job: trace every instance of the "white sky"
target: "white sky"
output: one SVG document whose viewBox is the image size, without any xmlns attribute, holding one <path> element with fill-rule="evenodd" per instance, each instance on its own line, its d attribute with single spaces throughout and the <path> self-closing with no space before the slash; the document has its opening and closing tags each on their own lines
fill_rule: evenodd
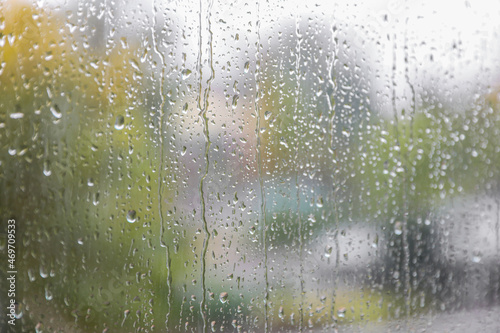
<svg viewBox="0 0 500 333">
<path fill-rule="evenodd" d="M 490 85 L 494 89 L 500 85 L 500 9 L 500 1 L 482 0 L 459 1 L 447 0 L 398 1 L 392 0 L 358 1 L 342 0 L 338 1 L 324 0 L 293 0 L 260 2 L 262 12 L 261 29 L 274 29 L 275 22 L 268 22 L 267 18 L 272 18 L 276 21 L 297 17 L 319 19 L 325 22 L 332 20 L 350 28 L 353 32 L 345 32 L 353 38 L 353 44 L 363 50 L 367 62 L 363 65 L 371 74 L 371 99 L 383 112 L 391 110 L 393 66 L 396 66 L 395 82 L 398 108 L 408 108 L 411 95 L 405 72 L 418 94 L 422 89 L 433 90 L 443 104 L 462 105 L 465 109 L 479 95 L 484 94 Z M 161 0 L 139 0 L 123 1 L 115 0 L 116 5 L 123 11 L 138 9 L 138 4 L 147 13 L 152 10 L 153 2 L 160 7 L 175 8 L 180 22 L 186 25 L 198 21 L 199 1 L 165 2 Z M 215 1 L 212 10 L 227 11 L 228 15 L 238 15 L 242 25 L 256 20 L 256 4 L 243 1 Z M 72 9 L 77 0 L 41 0 L 34 2 L 41 6 L 59 6 Z M 220 46 L 231 31 L 213 36 Z M 195 34 L 189 43 L 195 48 L 199 42 Z M 408 64 L 404 62 L 405 51 L 409 58 Z M 267 8 L 277 8 L 271 12 L 267 12 Z M 404 50 L 406 36 L 408 50 Z M 101 0 L 110 5 L 112 0 Z M 394 63 L 394 52 L 396 52 L 396 63 Z M 261 35 L 267 35 L 263 30 Z"/>
</svg>

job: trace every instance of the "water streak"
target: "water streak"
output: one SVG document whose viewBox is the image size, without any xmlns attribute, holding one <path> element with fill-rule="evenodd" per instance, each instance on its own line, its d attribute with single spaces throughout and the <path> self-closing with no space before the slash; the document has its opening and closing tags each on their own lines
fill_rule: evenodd
<svg viewBox="0 0 500 333">
<path fill-rule="evenodd" d="M 211 84 L 214 78 L 215 74 L 213 66 L 213 52 L 211 22 L 210 20 L 213 1 L 208 1 L 208 7 L 204 14 L 203 7 L 203 0 L 200 0 L 199 25 L 199 53 L 198 58 L 199 84 L 198 107 L 199 113 L 203 126 L 203 131 L 205 142 L 204 158 L 205 164 L 205 168 L 199 184 L 199 188 L 201 211 L 201 215 L 204 235 L 203 246 L 201 257 L 201 277 L 202 293 L 200 305 L 200 311 L 203 322 L 203 333 L 207 332 L 208 328 L 208 320 L 206 312 L 206 258 L 208 249 L 209 237 L 208 225 L 206 217 L 205 182 L 205 180 L 208 175 L 210 164 L 209 155 L 210 145 L 209 124 L 207 114 L 209 103 L 209 97 L 211 89 Z M 203 79 L 203 27 L 207 24 L 208 36 L 208 61 L 210 68 L 210 76 L 204 84 Z M 206 21 L 204 25 L 203 17 L 205 13 Z"/>
<path fill-rule="evenodd" d="M 331 91 L 331 96 L 329 92 L 326 95 L 329 113 L 329 142 L 328 151 L 330 154 L 333 167 L 332 168 L 331 182 L 332 188 L 332 195 L 331 200 L 333 201 L 334 227 L 333 237 L 335 246 L 336 257 L 335 258 L 335 267 L 332 271 L 332 293 L 330 315 L 332 319 L 335 314 L 335 310 L 336 288 L 338 284 L 338 276 L 335 270 L 338 269 L 340 261 L 340 249 L 338 235 L 339 224 L 337 198 L 338 188 L 336 182 L 336 173 L 337 169 L 336 158 L 337 160 L 334 138 L 335 140 L 335 99 L 337 86 L 334 79 L 334 67 L 337 56 L 338 49 L 337 34 L 337 28 L 334 23 L 329 27 L 332 34 L 332 51 L 327 63 L 328 75 L 328 81 Z M 335 19 L 332 19 L 332 23 L 336 21 Z"/>
<path fill-rule="evenodd" d="M 155 35 L 155 30 L 157 26 L 157 20 L 156 16 L 159 11 L 156 2 L 153 0 L 153 14 L 152 12 L 153 22 L 151 29 L 154 53 L 160 58 L 161 64 L 160 95 L 160 106 L 158 111 L 159 115 L 158 126 L 158 133 L 160 149 L 159 156 L 158 185 L 158 211 L 160 223 L 160 229 L 159 238 L 160 246 L 166 248 L 167 287 L 168 289 L 167 302 L 168 308 L 166 316 L 165 325 L 167 329 L 172 305 L 172 288 L 171 283 L 172 279 L 170 262 L 171 263 L 169 247 L 163 240 L 164 229 L 163 208 L 162 187 L 163 181 L 163 167 L 164 169 L 163 160 L 164 159 L 163 152 L 164 148 L 163 137 L 164 110 L 166 105 L 166 95 L 164 91 L 165 83 L 165 79 L 166 61 L 165 54 L 160 51 Z"/>
<path fill-rule="evenodd" d="M 303 332 L 303 317 L 305 298 L 304 285 L 305 283 L 304 278 L 303 255 L 303 236 L 302 231 L 303 228 L 300 209 L 300 197 L 299 174 L 300 164 L 298 163 L 299 159 L 299 136 L 297 136 L 297 141 L 295 144 L 295 155 L 294 159 L 296 164 L 295 184 L 296 188 L 297 219 L 298 223 L 299 251 L 299 261 L 300 269 L 299 273 L 300 287 L 299 323 L 299 331 Z M 298 117 L 301 112 L 299 108 L 300 93 L 301 85 L 300 86 L 301 78 L 300 69 L 302 36 L 300 32 L 300 15 L 295 19 L 296 31 L 295 74 L 297 84 L 295 98 L 294 123 L 297 123 Z"/>
<path fill-rule="evenodd" d="M 410 258 L 408 236 L 407 226 L 408 222 L 408 205 L 407 201 L 408 195 L 407 173 L 408 168 L 404 165 L 402 188 L 402 200 L 403 204 L 402 211 L 402 240 L 403 254 L 404 284 L 405 314 L 407 320 L 410 315 L 410 302 L 411 298 L 410 279 Z M 397 35 L 393 34 L 393 56 L 392 79 L 392 105 L 394 116 L 394 123 L 396 140 L 396 144 L 399 148 L 398 153 L 398 158 L 403 164 L 403 156 L 400 145 L 401 134 L 399 130 L 399 119 L 396 100 L 396 81 L 397 65 L 396 67 L 397 59 Z M 406 162 L 406 157 L 404 157 Z"/>
<path fill-rule="evenodd" d="M 264 306 L 264 318 L 265 324 L 264 331 L 269 332 L 268 308 L 269 298 L 268 264 L 267 241 L 266 199 L 264 183 L 262 172 L 262 163 L 261 140 L 260 130 L 261 126 L 261 111 L 259 106 L 260 100 L 260 67 L 261 63 L 260 54 L 260 7 L 257 1 L 257 22 L 256 26 L 257 32 L 257 41 L 255 57 L 256 61 L 255 77 L 256 90 L 255 101 L 256 123 L 256 130 L 255 128 L 256 136 L 257 172 L 259 183 L 261 198 L 261 207 L 260 207 L 263 249 L 264 253 L 264 273 L 265 283 Z"/>
<path fill-rule="evenodd" d="M 413 194 L 412 188 L 408 183 L 410 165 L 404 167 L 404 183 L 403 202 L 404 204 L 403 231 L 402 235 L 404 244 L 404 259 L 405 281 L 406 312 L 408 317 L 410 316 L 411 306 L 410 308 L 411 298 L 410 263 L 410 251 L 407 227 L 408 221 L 408 207 L 407 198 Z M 413 147 L 414 136 L 413 131 L 414 117 L 416 110 L 416 95 L 414 87 L 410 79 L 409 72 L 408 28 L 408 19 L 407 17 L 404 38 L 404 49 L 405 71 L 405 78 L 407 83 L 410 88 L 412 96 L 410 108 L 410 131 L 409 135 L 408 146 Z M 410 148 L 406 152 L 405 161 L 409 161 Z"/>
</svg>

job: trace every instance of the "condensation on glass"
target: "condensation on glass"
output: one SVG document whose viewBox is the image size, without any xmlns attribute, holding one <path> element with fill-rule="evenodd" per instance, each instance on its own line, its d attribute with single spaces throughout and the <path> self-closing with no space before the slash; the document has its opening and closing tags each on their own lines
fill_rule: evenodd
<svg viewBox="0 0 500 333">
<path fill-rule="evenodd" d="M 279 332 L 496 331 L 500 329 L 500 70 L 499 4 L 483 2 L 419 2 L 379 1 L 367 4 L 344 1 L 162 1 L 158 0 L 24 1 L 0 1 L 0 188 L 2 309 L 7 308 L 7 220 L 16 219 L 16 327 L 2 314 L 0 327 L 18 332 Z"/>
</svg>

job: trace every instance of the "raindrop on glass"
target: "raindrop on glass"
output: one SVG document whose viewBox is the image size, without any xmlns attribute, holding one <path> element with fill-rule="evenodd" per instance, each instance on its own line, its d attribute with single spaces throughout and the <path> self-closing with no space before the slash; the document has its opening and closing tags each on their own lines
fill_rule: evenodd
<svg viewBox="0 0 500 333">
<path fill-rule="evenodd" d="M 122 130 L 124 127 L 124 117 L 122 115 L 118 115 L 116 118 L 114 127 L 115 127 L 116 130 Z"/>
<path fill-rule="evenodd" d="M 401 235 L 402 233 L 402 229 L 403 225 L 402 222 L 398 221 L 396 221 L 394 227 L 394 233 L 397 235 Z"/>
<path fill-rule="evenodd" d="M 325 248 L 325 257 L 327 257 L 327 258 L 331 256 L 333 250 L 332 246 L 327 245 Z"/>
<path fill-rule="evenodd" d="M 50 110 L 53 116 L 58 119 L 62 118 L 62 113 L 58 105 L 56 103 L 55 105 L 50 107 Z"/>
<path fill-rule="evenodd" d="M 47 301 L 51 301 L 53 298 L 53 294 L 48 288 L 47 286 L 45 289 L 45 297 Z"/>
<path fill-rule="evenodd" d="M 226 303 L 228 299 L 228 294 L 227 292 L 224 292 L 220 293 L 219 299 L 222 303 Z"/>
<path fill-rule="evenodd" d="M 132 223 L 136 222 L 136 211 L 134 210 L 129 210 L 127 214 L 127 217 L 126 218 L 129 223 Z"/>
</svg>

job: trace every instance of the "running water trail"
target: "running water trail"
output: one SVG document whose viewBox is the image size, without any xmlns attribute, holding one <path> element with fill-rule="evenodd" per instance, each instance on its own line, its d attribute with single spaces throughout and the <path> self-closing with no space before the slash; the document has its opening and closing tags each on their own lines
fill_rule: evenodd
<svg viewBox="0 0 500 333">
<path fill-rule="evenodd" d="M 209 97 L 211 90 L 211 84 L 214 78 L 212 38 L 211 21 L 211 9 L 213 4 L 212 0 L 208 0 L 208 6 L 204 12 L 203 0 L 200 0 L 199 25 L 199 53 L 198 58 L 199 86 L 198 105 L 199 115 L 202 121 L 205 144 L 204 156 L 205 168 L 199 184 L 199 188 L 201 211 L 201 215 L 203 226 L 204 237 L 201 258 L 201 277 L 202 293 L 200 305 L 200 311 L 203 322 L 203 332 L 206 333 L 208 328 L 208 320 L 206 312 L 206 257 L 208 249 L 209 237 L 208 225 L 206 217 L 205 180 L 208 175 L 210 166 L 209 153 L 211 143 L 210 141 L 209 124 L 207 114 L 209 103 Z M 203 81 L 203 37 L 204 33 L 203 29 L 206 24 L 208 33 L 207 40 L 208 50 L 207 59 L 210 69 L 210 75 L 206 82 Z M 204 15 L 205 14 L 205 23 L 204 20 Z"/>
<path fill-rule="evenodd" d="M 296 164 L 295 184 L 296 188 L 296 194 L 297 216 L 298 226 L 299 248 L 299 261 L 300 269 L 299 273 L 300 287 L 299 323 L 299 331 L 303 332 L 303 309 L 305 301 L 304 282 L 303 251 L 303 239 L 302 228 L 303 228 L 300 210 L 300 197 L 299 174 L 299 170 L 300 166 L 297 161 L 299 156 L 299 141 L 298 138 L 295 147 L 295 155 L 294 159 Z M 295 19 L 296 31 L 296 49 L 295 70 L 296 82 L 297 84 L 295 98 L 294 123 L 296 123 L 301 112 L 299 106 L 301 82 L 300 66 L 301 58 L 301 49 L 302 37 L 299 25 L 300 15 Z"/>
<path fill-rule="evenodd" d="M 255 128 L 256 136 L 257 172 L 259 183 L 261 198 L 261 204 L 260 208 L 262 237 L 264 256 L 264 271 L 265 284 L 264 305 L 264 331 L 267 333 L 269 329 L 268 311 L 269 295 L 268 266 L 267 239 L 266 199 L 264 183 L 262 172 L 262 163 L 261 140 L 260 130 L 261 128 L 261 111 L 259 106 L 260 100 L 260 60 L 260 45 L 261 41 L 260 34 L 260 7 L 257 1 L 257 22 L 256 26 L 257 32 L 257 40 L 255 57 L 256 61 L 255 78 L 256 89 L 255 100 L 256 124 L 256 130 Z"/>
<path fill-rule="evenodd" d="M 168 331 L 168 324 L 172 305 L 172 287 L 171 262 L 169 246 L 164 241 L 163 236 L 165 228 L 164 226 L 163 211 L 163 200 L 162 196 L 163 182 L 163 167 L 164 169 L 163 160 L 164 159 L 163 152 L 164 148 L 163 139 L 164 134 L 163 131 L 163 123 L 166 98 L 164 90 L 165 84 L 165 77 L 166 63 L 165 54 L 160 51 L 155 34 L 155 30 L 157 26 L 157 15 L 159 12 L 156 2 L 153 0 L 153 22 L 151 29 L 154 53 L 160 58 L 161 64 L 160 93 L 160 106 L 158 111 L 159 115 L 158 125 L 159 149 L 158 189 L 158 211 L 160 222 L 160 229 L 159 238 L 160 246 L 166 249 L 167 286 L 168 291 L 167 298 L 167 302 L 168 308 L 166 316 L 165 325 Z"/>
<path fill-rule="evenodd" d="M 402 200 L 403 204 L 402 211 L 402 234 L 403 260 L 404 282 L 405 315 L 407 326 L 410 315 L 410 302 L 411 298 L 410 277 L 410 258 L 407 226 L 408 222 L 408 205 L 407 201 L 408 195 L 407 187 L 408 168 L 403 164 L 407 160 L 401 151 L 401 140 L 404 133 L 400 133 L 399 128 L 399 118 L 396 100 L 396 89 L 397 85 L 396 81 L 397 67 L 397 35 L 393 34 L 393 56 L 392 79 L 392 105 L 394 117 L 394 124 L 396 140 L 396 144 L 398 147 L 398 158 L 404 167 L 403 175 L 402 190 Z"/>
<path fill-rule="evenodd" d="M 332 23 L 330 27 L 332 48 L 331 54 L 328 60 L 327 68 L 328 70 L 328 84 L 331 89 L 331 95 L 326 93 L 329 113 L 329 134 L 328 151 L 330 155 L 333 166 L 331 170 L 332 194 L 331 199 L 333 202 L 334 225 L 333 238 L 335 245 L 335 251 L 336 255 L 335 260 L 335 269 L 332 269 L 332 293 L 330 315 L 332 319 L 335 314 L 335 308 L 336 290 L 338 283 L 338 276 L 336 273 L 336 269 L 338 269 L 340 261 L 340 249 L 338 235 L 339 224 L 337 198 L 338 185 L 336 182 L 337 160 L 335 142 L 335 99 L 337 86 L 334 79 L 335 71 L 335 61 L 337 57 L 338 49 L 337 33 L 338 29 L 335 25 L 335 19 L 332 19 Z"/>
</svg>

